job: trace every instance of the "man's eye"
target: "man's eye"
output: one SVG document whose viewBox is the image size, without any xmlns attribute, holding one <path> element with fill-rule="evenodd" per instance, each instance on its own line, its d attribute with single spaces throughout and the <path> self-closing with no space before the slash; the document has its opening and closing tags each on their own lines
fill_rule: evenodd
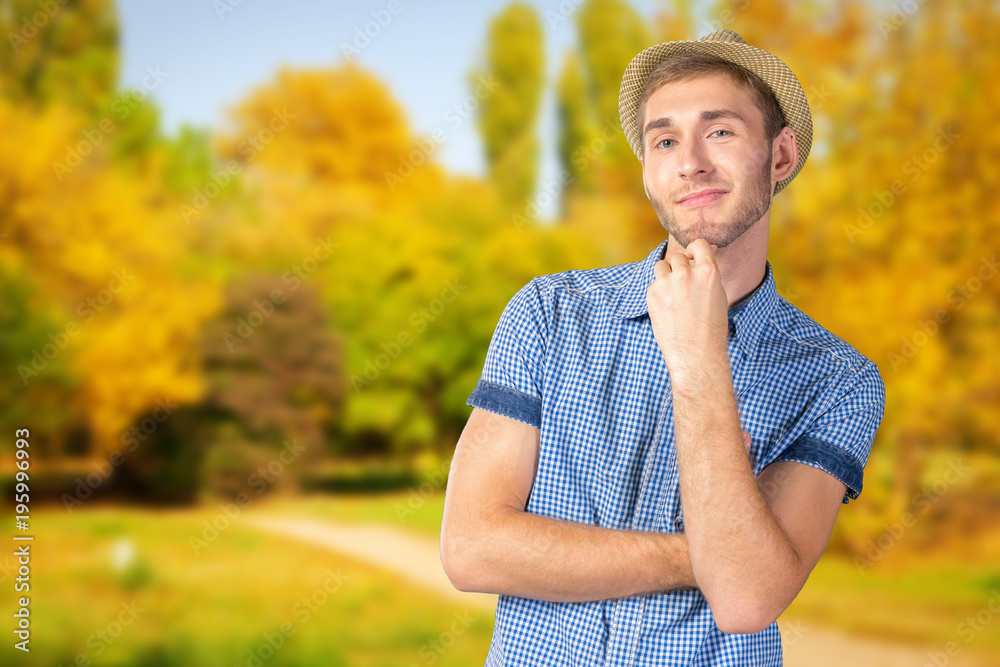
<svg viewBox="0 0 1000 667">
<path fill-rule="evenodd" d="M 672 144 L 674 140 L 670 139 L 663 139 L 658 142 L 656 146 L 664 148 L 668 148 L 671 146 L 664 146 L 665 143 L 669 142 Z"/>
<path fill-rule="evenodd" d="M 721 133 L 725 133 L 725 136 L 731 135 L 732 133 L 731 131 L 723 129 L 720 129 L 713 132 L 713 135 L 718 135 Z"/>
</svg>

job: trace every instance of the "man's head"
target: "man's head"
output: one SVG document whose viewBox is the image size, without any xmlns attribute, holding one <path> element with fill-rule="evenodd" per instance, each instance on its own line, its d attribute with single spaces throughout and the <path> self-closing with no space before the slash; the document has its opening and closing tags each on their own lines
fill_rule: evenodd
<svg viewBox="0 0 1000 667">
<path fill-rule="evenodd" d="M 619 98 L 620 119 L 626 138 L 638 159 L 643 160 L 639 123 L 639 102 L 646 102 L 650 94 L 663 84 L 685 78 L 722 71 L 749 92 L 769 119 L 766 123 L 769 132 L 773 132 L 777 117 L 770 106 L 769 91 L 778 105 L 785 122 L 793 131 L 799 160 L 791 173 L 776 185 L 774 195 L 786 187 L 804 165 L 812 143 L 812 120 L 806 97 L 796 77 L 785 64 L 771 53 L 747 44 L 738 34 L 729 30 L 719 30 L 698 40 L 667 42 L 648 47 L 634 57 L 627 67 L 622 80 Z M 689 53 L 712 55 L 725 62 L 703 60 L 684 60 L 683 55 Z M 677 66 L 659 64 L 677 58 Z"/>
<path fill-rule="evenodd" d="M 768 215 L 775 184 L 787 176 L 795 166 L 794 132 L 785 125 L 784 117 L 770 89 L 752 73 L 712 54 L 684 53 L 664 61 L 651 72 L 641 98 L 638 112 L 644 187 L 658 217 L 669 234 L 685 247 L 696 238 L 703 238 L 721 248 L 732 243 Z"/>
<path fill-rule="evenodd" d="M 632 59 L 623 77 L 618 106 L 624 133 L 642 166 L 644 188 L 659 218 L 672 237 L 685 247 L 696 238 L 705 238 L 721 248 L 735 241 L 758 222 L 766 227 L 771 198 L 791 181 L 803 165 L 811 143 L 812 123 L 806 98 L 795 76 L 779 59 L 767 52 L 751 46 L 733 31 L 721 30 L 695 41 L 666 42 L 647 48 Z"/>
</svg>

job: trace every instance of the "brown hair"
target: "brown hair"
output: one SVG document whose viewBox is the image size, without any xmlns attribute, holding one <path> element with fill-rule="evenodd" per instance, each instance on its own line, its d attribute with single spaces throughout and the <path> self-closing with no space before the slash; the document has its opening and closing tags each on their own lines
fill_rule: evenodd
<svg viewBox="0 0 1000 667">
<path fill-rule="evenodd" d="M 637 118 L 641 150 L 645 152 L 645 140 L 643 126 L 643 116 L 645 105 L 654 92 L 665 84 L 682 81 L 717 72 L 725 74 L 736 85 L 748 93 L 763 116 L 764 133 L 768 141 L 773 141 L 783 127 L 788 124 L 773 92 L 759 76 L 742 66 L 708 53 L 694 51 L 674 55 L 661 62 L 651 71 L 646 80 L 639 102 Z"/>
</svg>

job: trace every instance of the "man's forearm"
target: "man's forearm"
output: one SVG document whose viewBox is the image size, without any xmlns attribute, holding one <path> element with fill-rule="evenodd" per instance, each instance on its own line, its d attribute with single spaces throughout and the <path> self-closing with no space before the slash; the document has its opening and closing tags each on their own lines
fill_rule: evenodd
<svg viewBox="0 0 1000 667">
<path fill-rule="evenodd" d="M 676 443 L 682 503 L 691 562 L 697 584 L 714 609 L 723 605 L 739 619 L 760 614 L 761 600 L 770 595 L 802 567 L 797 554 L 771 512 L 754 476 L 743 445 L 728 360 L 702 368 L 697 377 L 680 375 L 672 378 Z"/>
<path fill-rule="evenodd" d="M 576 602 L 627 597 L 695 587 L 685 535 L 614 530 L 537 515 L 511 508 L 493 512 L 475 540 L 469 540 L 465 547 L 471 551 L 463 557 L 475 571 L 475 577 L 465 589 L 551 601 Z"/>
</svg>

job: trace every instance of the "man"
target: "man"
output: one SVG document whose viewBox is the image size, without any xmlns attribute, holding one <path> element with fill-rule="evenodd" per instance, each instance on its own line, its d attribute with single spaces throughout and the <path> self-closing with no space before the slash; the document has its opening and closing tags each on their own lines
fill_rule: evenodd
<svg viewBox="0 0 1000 667">
<path fill-rule="evenodd" d="M 782 665 L 781 641 L 775 620 L 799 592 L 829 540 L 839 507 L 859 494 L 866 460 L 884 409 L 884 387 L 876 365 L 778 295 L 766 254 L 771 200 L 802 168 L 811 144 L 812 119 L 799 82 L 780 60 L 725 29 L 698 40 L 659 44 L 638 54 L 625 71 L 619 100 L 623 130 L 641 163 L 645 191 L 669 236 L 644 261 L 610 267 L 535 277 L 511 298 L 493 335 L 481 379 L 467 402 L 475 407 L 456 447 L 447 489 L 442 529 L 442 561 L 457 589 L 500 594 L 487 665 Z"/>
</svg>

